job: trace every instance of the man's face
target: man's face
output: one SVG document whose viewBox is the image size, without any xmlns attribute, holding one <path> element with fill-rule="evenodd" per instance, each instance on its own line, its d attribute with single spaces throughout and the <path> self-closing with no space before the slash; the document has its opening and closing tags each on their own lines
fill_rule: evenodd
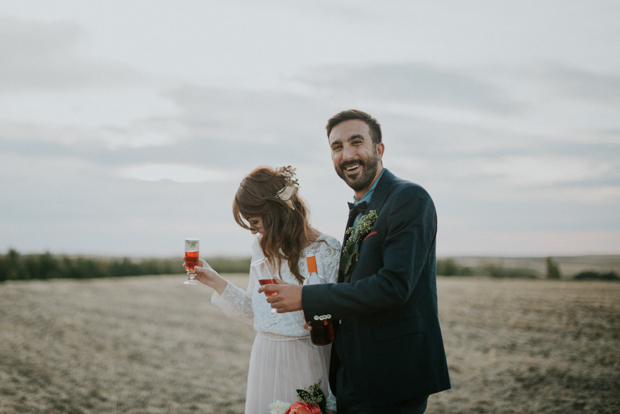
<svg viewBox="0 0 620 414">
<path fill-rule="evenodd" d="M 332 130 L 329 136 L 329 142 L 331 149 L 332 158 L 336 172 L 351 188 L 357 192 L 368 188 L 374 180 L 377 173 L 378 163 L 381 160 L 384 148 L 382 143 L 375 145 L 372 141 L 369 127 L 365 122 L 356 119 L 342 122 L 335 126 Z"/>
</svg>

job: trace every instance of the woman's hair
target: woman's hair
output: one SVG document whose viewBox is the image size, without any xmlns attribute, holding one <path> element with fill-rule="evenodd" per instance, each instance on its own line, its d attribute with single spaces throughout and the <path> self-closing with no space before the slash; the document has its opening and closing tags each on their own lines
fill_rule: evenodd
<svg viewBox="0 0 620 414">
<path fill-rule="evenodd" d="M 262 251 L 272 267 L 279 270 L 283 260 L 287 261 L 291 272 L 300 284 L 305 280 L 300 273 L 298 263 L 303 249 L 310 239 L 309 234 L 308 210 L 305 204 L 298 194 L 297 181 L 294 175 L 294 169 L 289 166 L 274 169 L 267 167 L 258 167 L 243 179 L 233 201 L 233 214 L 236 221 L 242 228 L 250 229 L 244 218 L 261 216 L 264 229 L 259 243 Z M 294 191 L 290 197 L 289 204 L 277 195 L 286 187 L 292 187 Z"/>
</svg>

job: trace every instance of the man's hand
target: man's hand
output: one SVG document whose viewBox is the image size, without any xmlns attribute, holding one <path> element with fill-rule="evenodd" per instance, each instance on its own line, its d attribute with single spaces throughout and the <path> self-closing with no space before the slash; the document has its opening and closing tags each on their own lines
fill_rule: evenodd
<svg viewBox="0 0 620 414">
<path fill-rule="evenodd" d="M 299 285 L 286 283 L 279 281 L 279 284 L 270 284 L 259 287 L 259 293 L 276 292 L 276 294 L 271 296 L 267 296 L 266 301 L 270 303 L 272 308 L 276 309 L 278 313 L 284 313 L 302 310 L 302 291 L 303 287 Z"/>
</svg>

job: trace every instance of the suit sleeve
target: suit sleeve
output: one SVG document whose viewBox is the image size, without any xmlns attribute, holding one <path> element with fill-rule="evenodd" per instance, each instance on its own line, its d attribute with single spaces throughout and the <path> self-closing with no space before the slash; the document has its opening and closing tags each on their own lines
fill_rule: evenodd
<svg viewBox="0 0 620 414">
<path fill-rule="evenodd" d="M 389 208 L 386 224 L 387 228 L 382 248 L 383 265 L 375 275 L 362 275 L 361 279 L 353 282 L 318 286 L 305 286 L 302 295 L 303 308 L 307 319 L 318 314 L 331 314 L 333 318 L 338 319 L 384 311 L 399 307 L 408 300 L 417 284 L 435 240 L 436 230 L 436 213 L 431 199 L 425 191 L 417 187 L 406 187 L 393 195 L 394 201 Z M 356 273 L 364 270 L 360 268 L 356 268 Z M 380 215 L 386 214 L 383 210 Z"/>
</svg>

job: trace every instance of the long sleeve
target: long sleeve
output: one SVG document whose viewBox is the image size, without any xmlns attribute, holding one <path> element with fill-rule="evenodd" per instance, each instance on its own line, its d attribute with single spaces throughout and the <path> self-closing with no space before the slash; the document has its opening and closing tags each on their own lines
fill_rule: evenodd
<svg viewBox="0 0 620 414">
<path fill-rule="evenodd" d="M 257 289 L 257 279 L 250 270 L 248 286 L 246 292 L 229 281 L 225 289 L 220 296 L 216 291 L 212 297 L 212 303 L 221 308 L 228 317 L 252 325 L 254 322 L 254 309 L 253 298 L 254 294 Z M 256 239 L 252 245 L 252 262 L 262 257 L 262 253 Z"/>
<path fill-rule="evenodd" d="M 212 297 L 212 303 L 221 308 L 227 316 L 233 319 L 252 325 L 254 321 L 254 314 L 252 304 L 252 293 L 255 288 L 255 278 L 250 275 L 250 279 L 247 291 L 244 291 L 229 281 L 221 296 L 215 291 Z"/>
</svg>

